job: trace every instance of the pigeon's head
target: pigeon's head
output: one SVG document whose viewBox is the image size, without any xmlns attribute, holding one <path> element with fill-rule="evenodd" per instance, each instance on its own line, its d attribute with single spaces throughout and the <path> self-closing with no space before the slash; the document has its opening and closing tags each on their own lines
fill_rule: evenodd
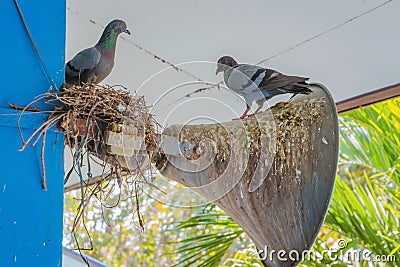
<svg viewBox="0 0 400 267">
<path fill-rule="evenodd" d="M 230 56 L 223 56 L 218 60 L 217 65 L 216 74 L 218 74 L 220 72 L 224 72 L 228 70 L 232 67 L 236 66 L 238 64 L 235 60 L 235 59 Z"/>
<path fill-rule="evenodd" d="M 126 33 L 130 35 L 131 34 L 127 27 L 126 23 L 123 21 L 118 19 L 114 19 L 116 20 L 111 21 L 106 27 L 105 31 L 110 33 L 112 35 L 118 35 L 123 32 Z"/>
</svg>

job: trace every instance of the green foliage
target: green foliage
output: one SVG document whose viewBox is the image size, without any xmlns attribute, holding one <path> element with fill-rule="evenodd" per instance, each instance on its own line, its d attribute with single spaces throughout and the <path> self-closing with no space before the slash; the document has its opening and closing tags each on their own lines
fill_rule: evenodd
<svg viewBox="0 0 400 267">
<path fill-rule="evenodd" d="M 352 240 L 346 249 L 367 249 L 375 255 L 394 255 L 400 261 L 400 238 L 399 234 L 400 216 L 400 141 L 399 137 L 400 121 L 400 98 L 391 100 L 349 112 L 343 115 L 340 120 L 340 156 L 338 176 L 331 205 L 325 222 L 327 226 L 348 240 Z M 385 265 L 396 266 L 395 262 L 386 262 Z"/>
<path fill-rule="evenodd" d="M 342 115 L 340 121 L 340 166 L 347 165 L 353 167 L 353 170 L 359 170 L 366 169 L 371 173 L 378 175 L 370 177 L 373 179 L 377 177 L 385 178 L 382 182 L 387 182 L 391 188 L 397 188 L 400 184 L 400 136 L 399 132 L 400 126 L 400 98 L 390 100 L 363 108 L 348 112 Z M 358 172 L 357 176 L 361 175 Z M 390 184 L 395 182 L 395 185 Z M 339 174 L 343 175 L 343 172 Z"/>
<path fill-rule="evenodd" d="M 89 249 L 82 252 L 95 258 L 111 266 L 139 266 L 144 267 L 171 266 L 175 263 L 176 256 L 171 253 L 177 248 L 168 244 L 168 240 L 176 240 L 181 237 L 179 232 L 169 230 L 174 227 L 174 223 L 177 217 L 186 220 L 192 214 L 192 210 L 187 208 L 176 209 L 147 196 L 144 192 L 140 198 L 140 209 L 144 222 L 144 231 L 139 227 L 138 218 L 136 212 L 136 200 L 128 197 L 129 193 L 122 189 L 121 196 L 118 194 L 110 194 L 108 203 L 113 204 L 117 203 L 119 198 L 122 199 L 115 208 L 101 208 L 99 201 L 94 198 L 87 207 L 85 213 L 86 218 L 85 223 L 88 232 L 86 232 L 82 223 L 78 224 L 77 233 L 77 237 L 80 247 Z M 76 249 L 77 245 L 71 233 L 77 209 L 80 203 L 79 190 L 70 192 L 65 195 L 64 226 L 64 246 Z M 171 195 L 171 202 L 177 197 L 181 197 L 179 190 L 175 195 Z M 93 248 L 90 250 L 89 234 L 93 243 Z M 188 234 L 194 234 L 189 231 Z"/>
<path fill-rule="evenodd" d="M 232 219 L 213 205 L 208 206 L 203 212 L 197 214 L 189 219 L 178 224 L 177 230 L 180 230 L 196 228 L 198 231 L 195 237 L 191 237 L 172 243 L 178 243 L 180 247 L 173 253 L 177 253 L 180 255 L 179 260 L 174 266 L 178 266 L 182 265 L 189 266 L 196 264 L 196 266 L 218 266 L 222 259 L 230 249 L 233 243 L 242 235 L 243 231 Z"/>
<path fill-rule="evenodd" d="M 400 197 L 391 194 L 381 183 L 364 176 L 365 183 L 355 182 L 357 178 L 351 177 L 351 184 L 346 183 L 340 179 L 337 180 L 336 186 L 331 206 L 325 224 L 348 239 L 356 240 L 358 244 L 368 249 L 376 255 L 388 255 L 392 253 L 393 249 L 399 248 L 400 242 L 400 238 L 398 234 L 400 202 Z"/>
</svg>

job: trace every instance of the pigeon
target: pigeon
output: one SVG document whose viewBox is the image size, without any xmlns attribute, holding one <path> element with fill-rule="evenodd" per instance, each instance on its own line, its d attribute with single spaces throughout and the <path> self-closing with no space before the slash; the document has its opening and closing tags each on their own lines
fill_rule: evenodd
<svg viewBox="0 0 400 267">
<path fill-rule="evenodd" d="M 95 46 L 83 50 L 76 55 L 69 61 L 66 63 L 65 70 L 65 83 L 69 85 L 76 84 L 91 83 L 98 84 L 110 74 L 114 65 L 114 61 L 117 38 L 120 33 L 124 32 L 130 34 L 125 22 L 121 20 L 115 19 L 106 26 L 99 40 Z"/>
<path fill-rule="evenodd" d="M 285 75 L 275 70 L 260 67 L 255 65 L 243 64 L 238 64 L 235 59 L 230 56 L 223 56 L 218 60 L 216 74 L 220 72 L 224 72 L 224 81 L 227 87 L 244 98 L 246 105 L 246 109 L 242 115 L 238 118 L 242 119 L 248 116 L 248 113 L 254 101 L 259 105 L 253 115 L 258 113 L 262 108 L 265 101 L 268 100 L 277 95 L 290 93 L 294 94 L 292 97 L 298 94 L 308 94 L 312 92 L 309 88 L 310 85 L 306 82 L 309 78 Z"/>
</svg>

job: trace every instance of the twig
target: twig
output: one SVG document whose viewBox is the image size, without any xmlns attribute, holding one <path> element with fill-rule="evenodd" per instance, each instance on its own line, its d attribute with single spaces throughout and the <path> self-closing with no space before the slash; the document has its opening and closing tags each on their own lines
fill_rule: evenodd
<svg viewBox="0 0 400 267">
<path fill-rule="evenodd" d="M 38 108 L 30 107 L 26 108 L 22 106 L 18 106 L 18 105 L 12 103 L 8 103 L 8 104 L 11 109 L 18 110 L 23 110 L 25 109 L 25 111 L 37 112 L 41 112 L 42 110 Z"/>
<path fill-rule="evenodd" d="M 31 146 L 35 146 L 43 132 L 46 132 L 65 115 L 63 114 L 61 114 L 51 119 L 48 119 L 47 124 L 45 127 L 43 127 L 42 133 L 38 135 L 34 142 L 33 142 Z"/>
<path fill-rule="evenodd" d="M 30 106 L 31 105 L 46 97 L 46 95 L 44 95 L 32 101 L 25 107 L 23 109 L 20 113 L 18 117 L 18 119 L 17 123 L 18 129 L 22 143 L 25 144 L 25 143 L 22 132 L 21 127 L 20 121 L 21 121 L 22 116 L 24 113 Z"/>
<path fill-rule="evenodd" d="M 138 191 L 137 182 L 134 183 L 135 187 L 135 192 L 136 206 L 136 210 L 139 223 L 140 226 L 143 232 L 144 229 L 144 226 L 141 214 L 140 213 L 140 209 L 139 200 Z"/>
<path fill-rule="evenodd" d="M 44 157 L 45 151 L 45 147 L 46 135 L 47 131 L 44 131 L 42 134 L 42 140 L 41 155 L 42 173 L 42 188 L 43 190 L 47 190 L 46 180 L 46 176 L 45 159 L 45 155 Z"/>
</svg>

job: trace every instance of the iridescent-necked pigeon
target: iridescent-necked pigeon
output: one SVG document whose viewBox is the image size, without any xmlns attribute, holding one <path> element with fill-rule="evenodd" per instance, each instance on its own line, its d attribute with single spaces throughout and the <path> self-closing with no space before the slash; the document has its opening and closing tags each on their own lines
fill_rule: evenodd
<svg viewBox="0 0 400 267">
<path fill-rule="evenodd" d="M 73 57 L 70 61 L 66 63 L 65 72 L 65 84 L 72 84 L 93 83 L 97 84 L 106 78 L 110 73 L 114 65 L 114 61 L 117 37 L 120 33 L 124 32 L 130 34 L 124 21 L 116 19 L 109 23 L 104 30 L 97 44 L 94 46 L 83 50 Z"/>
<path fill-rule="evenodd" d="M 240 119 L 247 117 L 251 106 L 254 101 L 259 105 L 254 113 L 255 114 L 261 110 L 265 101 L 277 95 L 289 93 L 298 94 L 308 94 L 312 91 L 308 88 L 309 86 L 306 81 L 310 78 L 294 76 L 288 76 L 272 69 L 268 69 L 253 65 L 245 64 L 238 64 L 231 56 L 223 56 L 218 61 L 216 73 L 223 72 L 226 86 L 245 99 L 247 107 Z"/>
</svg>

